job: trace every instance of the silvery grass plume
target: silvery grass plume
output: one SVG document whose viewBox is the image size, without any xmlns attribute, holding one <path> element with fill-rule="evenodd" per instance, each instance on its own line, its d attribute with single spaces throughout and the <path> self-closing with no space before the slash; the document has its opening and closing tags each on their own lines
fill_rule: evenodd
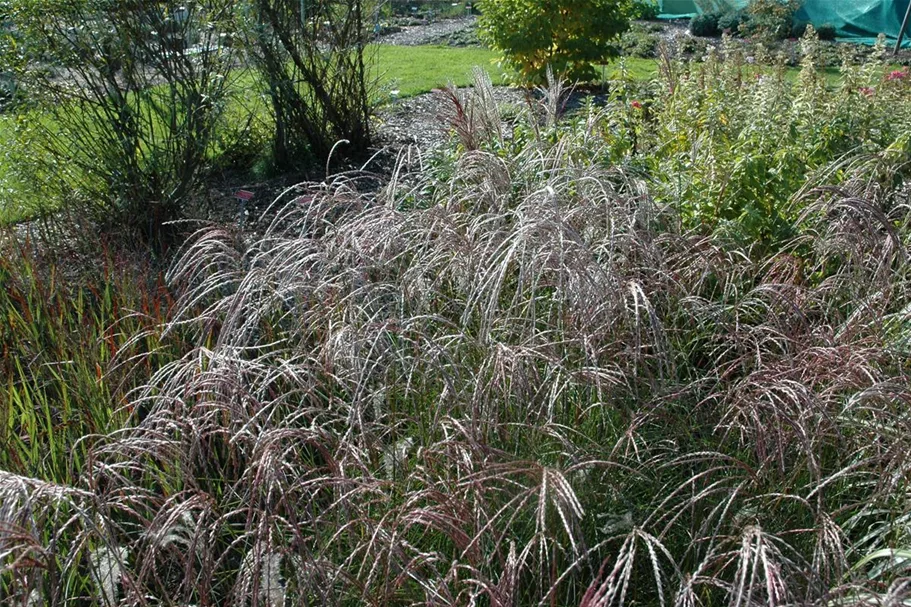
<svg viewBox="0 0 911 607">
<path fill-rule="evenodd" d="M 656 311 L 665 277 L 641 272 L 635 262 L 660 255 L 651 234 L 663 219 L 641 186 L 619 171 L 601 168 L 575 156 L 568 142 L 505 161 L 478 150 L 461 161 L 453 190 L 428 189 L 425 200 L 406 206 L 394 198 L 373 201 L 356 193 L 344 178 L 311 187 L 304 195 L 276 201 L 274 218 L 263 235 L 239 248 L 234 236 L 220 229 L 202 231 L 187 248 L 171 279 L 188 287 L 175 316 L 177 323 L 199 324 L 202 336 L 218 329 L 200 348 L 160 370 L 134 403 L 144 414 L 137 426 L 101 449 L 98 472 L 116 486 L 131 486 L 132 462 L 142 460 L 181 491 L 167 509 L 197 495 L 215 506 L 198 540 L 165 524 L 137 559 L 160 559 L 159 553 L 190 544 L 224 545 L 211 554 L 183 549 L 183 580 L 206 578 L 207 593 L 243 598 L 281 593 L 289 600 L 366 600 L 384 605 L 407 586 L 428 602 L 474 600 L 495 591 L 504 604 L 559 594 L 563 584 L 575 584 L 596 547 L 584 537 L 588 511 L 574 484 L 586 476 L 603 485 L 616 462 L 594 457 L 599 450 L 577 444 L 566 421 L 596 414 L 639 368 L 653 367 L 657 376 L 670 372 L 665 333 Z M 258 575 L 276 562 L 297 563 L 309 573 L 302 579 Z M 189 582 L 144 579 L 156 596 L 172 586 L 188 594 Z M 223 572 L 239 559 L 249 564 L 229 591 Z M 546 452 L 509 447 L 533 438 Z M 502 545 L 504 560 L 487 556 Z M 204 312 L 191 318 L 188 311 L 202 304 Z"/>
<path fill-rule="evenodd" d="M 460 91 L 456 86 L 451 84 L 439 91 L 439 96 L 445 101 L 441 118 L 457 137 L 463 149 L 468 151 L 480 149 L 485 142 L 495 141 L 502 144 L 504 137 L 503 121 L 497 103 L 493 85 L 488 72 L 480 67 L 474 67 L 472 74 L 473 88 L 469 91 Z"/>
<path fill-rule="evenodd" d="M 21 605 L 44 604 L 63 595 L 62 579 L 78 586 L 81 575 L 90 579 L 87 591 L 106 605 L 116 604 L 127 549 L 118 547 L 105 528 L 105 522 L 97 517 L 97 500 L 92 492 L 0 471 L 0 572 L 3 592 L 1 602 Z"/>
</svg>

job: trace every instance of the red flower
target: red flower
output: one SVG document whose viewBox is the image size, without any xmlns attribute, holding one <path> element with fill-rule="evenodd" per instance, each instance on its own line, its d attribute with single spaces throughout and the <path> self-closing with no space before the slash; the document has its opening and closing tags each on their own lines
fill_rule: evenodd
<svg viewBox="0 0 911 607">
<path fill-rule="evenodd" d="M 904 70 L 894 70 L 885 78 L 889 81 L 897 80 L 901 80 L 909 75 L 907 68 Z"/>
<path fill-rule="evenodd" d="M 631 106 L 636 109 L 642 109 L 643 106 L 642 105 L 638 100 L 634 100 L 633 102 L 632 100 Z"/>
</svg>

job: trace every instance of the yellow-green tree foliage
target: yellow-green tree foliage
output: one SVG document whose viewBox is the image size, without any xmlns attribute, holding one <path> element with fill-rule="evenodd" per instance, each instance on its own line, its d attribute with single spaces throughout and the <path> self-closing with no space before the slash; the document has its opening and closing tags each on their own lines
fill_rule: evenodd
<svg viewBox="0 0 911 607">
<path fill-rule="evenodd" d="M 617 55 L 615 43 L 619 35 L 628 28 L 632 5 L 631 0 L 481 0 L 479 6 L 481 10 L 480 29 L 483 39 L 493 48 L 503 53 L 505 60 L 526 80 L 534 82 L 543 80 L 548 65 L 558 74 L 573 80 L 592 80 L 596 74 L 593 64 Z"/>
</svg>

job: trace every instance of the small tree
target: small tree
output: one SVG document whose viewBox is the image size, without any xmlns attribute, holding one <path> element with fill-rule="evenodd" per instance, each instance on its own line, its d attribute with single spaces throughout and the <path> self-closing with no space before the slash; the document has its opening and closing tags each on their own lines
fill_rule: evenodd
<svg viewBox="0 0 911 607">
<path fill-rule="evenodd" d="M 26 125 L 38 150 L 28 164 L 44 163 L 46 167 L 26 169 L 45 174 L 49 192 L 60 201 L 85 203 L 80 209 L 101 224 L 125 228 L 160 243 L 162 225 L 181 216 L 182 206 L 200 184 L 199 176 L 206 163 L 227 97 L 237 52 L 228 42 L 235 27 L 233 0 L 153 1 L 127 0 L 0 0 L 0 15 L 5 13 L 11 25 L 0 60 L 4 60 L 40 111 L 30 113 Z"/>
<path fill-rule="evenodd" d="M 503 53 L 507 62 L 518 71 L 524 79 L 535 82 L 543 81 L 548 65 L 557 75 L 574 80 L 592 80 L 596 74 L 593 63 L 606 60 L 619 54 L 615 43 L 619 35 L 627 29 L 633 8 L 630 0 L 481 0 L 479 5 L 481 9 L 480 29 L 483 39 L 493 48 Z"/>
<path fill-rule="evenodd" d="M 338 154 L 356 156 L 366 151 L 370 144 L 369 115 L 369 91 L 365 65 L 366 30 L 361 0 L 251 0 L 250 45 L 253 66 L 259 73 L 269 98 L 274 121 L 273 158 L 277 168 L 294 169 L 311 160 L 325 161 L 339 140 L 348 141 Z"/>
</svg>

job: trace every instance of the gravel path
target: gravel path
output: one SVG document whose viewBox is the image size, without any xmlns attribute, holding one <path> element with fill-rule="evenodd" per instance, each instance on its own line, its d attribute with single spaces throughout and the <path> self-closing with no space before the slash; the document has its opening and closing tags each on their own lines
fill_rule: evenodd
<svg viewBox="0 0 911 607">
<path fill-rule="evenodd" d="M 446 134 L 450 127 L 445 114 L 451 109 L 451 102 L 441 91 L 421 95 L 397 101 L 381 109 L 378 113 L 383 124 L 378 132 L 380 144 L 394 149 L 409 145 L 415 145 L 424 150 L 429 150 L 445 142 Z M 525 105 L 526 101 L 526 90 L 507 87 L 494 87 L 494 97 L 498 105 Z"/>
<path fill-rule="evenodd" d="M 472 27 L 476 19 L 473 15 L 463 18 L 443 20 L 425 25 L 403 27 L 402 31 L 380 37 L 377 42 L 395 45 L 413 46 L 432 43 L 443 37 Z"/>
</svg>

